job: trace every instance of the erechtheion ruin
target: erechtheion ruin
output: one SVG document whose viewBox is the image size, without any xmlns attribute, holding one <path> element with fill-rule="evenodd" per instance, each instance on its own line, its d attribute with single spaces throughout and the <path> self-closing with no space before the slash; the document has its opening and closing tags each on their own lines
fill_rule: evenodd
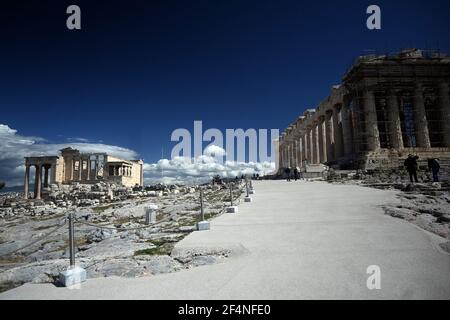
<svg viewBox="0 0 450 320">
<path fill-rule="evenodd" d="M 360 57 L 343 78 L 342 84 L 333 87 L 331 95 L 316 108 L 308 110 L 284 131 L 280 138 L 279 151 L 279 168 L 294 167 L 304 168 L 309 164 L 325 164 L 340 169 L 375 169 L 381 167 L 398 167 L 410 152 L 416 154 L 422 158 L 437 157 L 441 159 L 450 159 L 450 97 L 449 93 L 450 75 L 450 58 L 440 53 L 425 54 L 422 50 L 411 49 L 395 55 L 373 55 Z"/>
<path fill-rule="evenodd" d="M 34 196 L 37 200 L 41 198 L 42 187 L 46 188 L 52 183 L 67 184 L 75 182 L 86 184 L 93 184 L 102 181 L 111 182 L 128 187 L 143 186 L 143 160 L 123 160 L 104 153 L 80 153 L 80 151 L 69 147 L 61 150 L 60 156 L 26 157 L 25 162 L 26 171 L 25 173 L 24 190 L 25 198 L 29 197 L 30 167 L 35 166 Z M 45 174 L 42 180 L 42 173 Z"/>
</svg>

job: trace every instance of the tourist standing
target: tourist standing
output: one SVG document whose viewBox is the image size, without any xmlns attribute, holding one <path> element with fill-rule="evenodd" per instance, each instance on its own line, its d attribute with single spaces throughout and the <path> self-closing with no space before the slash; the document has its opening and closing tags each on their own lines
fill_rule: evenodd
<svg viewBox="0 0 450 320">
<path fill-rule="evenodd" d="M 434 158 L 430 159 L 428 159 L 428 166 L 431 171 L 432 171 L 433 181 L 434 182 L 439 182 L 439 177 L 440 165 L 438 159 Z"/>
<path fill-rule="evenodd" d="M 416 183 L 420 182 L 418 180 L 417 174 L 418 166 L 417 160 L 420 158 L 418 156 L 414 156 L 411 154 L 409 154 L 407 159 L 405 160 L 404 165 L 406 168 L 409 174 L 411 183 L 417 182 Z"/>
<path fill-rule="evenodd" d="M 291 180 L 291 170 L 288 166 L 285 170 L 285 171 L 287 178 L 287 182 L 290 182 Z"/>
</svg>

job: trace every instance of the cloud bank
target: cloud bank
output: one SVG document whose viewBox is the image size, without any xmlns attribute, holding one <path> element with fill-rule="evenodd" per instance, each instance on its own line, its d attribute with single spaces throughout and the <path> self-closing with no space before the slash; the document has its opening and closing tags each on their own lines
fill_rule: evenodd
<svg viewBox="0 0 450 320">
<path fill-rule="evenodd" d="M 24 157 L 33 156 L 58 155 L 60 150 L 66 147 L 71 147 L 82 152 L 104 152 L 123 159 L 139 159 L 139 154 L 133 150 L 121 147 L 99 143 L 87 143 L 78 138 L 74 142 L 62 143 L 50 143 L 43 138 L 32 136 L 23 136 L 7 125 L 0 124 L 0 181 L 5 181 L 8 187 L 23 185 L 24 172 Z M 195 159 L 179 157 L 170 160 L 162 159 L 155 163 L 144 165 L 144 176 L 145 184 L 164 183 L 169 184 L 173 183 L 188 184 L 203 182 L 218 174 L 222 177 L 234 177 L 253 173 L 262 175 L 274 172 L 275 164 L 270 162 L 258 163 L 249 163 L 229 162 L 221 163 L 215 159 L 226 155 L 225 150 L 217 146 L 212 145 L 207 148 L 202 156 Z"/>
</svg>

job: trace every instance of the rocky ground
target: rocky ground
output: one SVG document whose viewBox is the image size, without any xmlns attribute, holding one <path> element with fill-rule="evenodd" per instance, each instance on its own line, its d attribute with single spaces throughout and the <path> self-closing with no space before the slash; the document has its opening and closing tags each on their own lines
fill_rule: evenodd
<svg viewBox="0 0 450 320">
<path fill-rule="evenodd" d="M 172 272 L 201 265 L 219 262 L 230 254 L 225 250 L 180 252 L 172 255 L 173 246 L 196 228 L 196 224 L 200 219 L 199 187 L 155 186 L 142 190 L 133 190 L 103 183 L 95 185 L 52 186 L 44 191 L 44 201 L 22 200 L 21 194 L 3 194 L 0 198 L 0 292 L 27 282 L 55 282 L 60 271 L 65 270 L 69 264 L 68 233 L 67 214 L 72 211 L 76 217 L 75 230 L 76 253 L 77 264 L 86 269 L 88 278 L 112 276 L 134 277 Z M 224 208 L 229 205 L 229 189 L 224 185 L 205 185 L 204 190 L 204 205 L 205 219 L 209 219 L 224 212 Z M 148 227 L 142 228 L 145 218 L 145 207 L 155 203 L 158 207 L 157 222 Z M 244 190 L 241 183 L 234 191 L 234 198 L 239 198 Z"/>
<path fill-rule="evenodd" d="M 419 183 L 410 184 L 409 180 L 409 176 L 405 169 L 390 169 L 379 171 L 362 173 L 358 172 L 333 173 L 330 177 L 330 182 L 335 183 L 357 184 L 373 188 L 399 190 L 397 197 L 400 203 L 386 203 L 383 207 L 386 214 L 411 222 L 423 229 L 438 235 L 450 241 L 450 179 L 446 173 L 441 176 L 442 183 L 432 183 L 431 175 L 428 171 L 423 169 L 418 172 Z M 450 252 L 450 242 L 447 242 L 444 249 Z"/>
</svg>

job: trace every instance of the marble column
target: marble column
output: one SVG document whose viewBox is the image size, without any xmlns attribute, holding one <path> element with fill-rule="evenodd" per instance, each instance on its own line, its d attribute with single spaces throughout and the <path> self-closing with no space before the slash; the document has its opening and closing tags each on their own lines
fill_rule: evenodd
<svg viewBox="0 0 450 320">
<path fill-rule="evenodd" d="M 303 150 L 303 161 L 309 162 L 308 161 L 309 157 L 308 152 L 308 136 L 307 132 L 305 132 L 302 137 L 303 143 L 302 142 Z"/>
<path fill-rule="evenodd" d="M 42 175 L 42 169 L 41 165 L 36 165 L 35 180 L 35 191 L 34 198 L 39 200 L 40 198 L 41 200 L 41 187 L 42 181 L 41 183 Z"/>
<path fill-rule="evenodd" d="M 441 113 L 442 121 L 443 139 L 443 143 L 445 147 L 450 147 L 450 100 L 449 87 L 448 83 L 442 82 L 439 86 L 439 97 Z"/>
<path fill-rule="evenodd" d="M 312 126 L 309 130 L 308 134 L 308 138 L 309 154 L 308 158 L 309 160 L 309 164 L 313 164 L 314 163 L 313 160 L 314 151 L 313 142 L 313 128 Z"/>
<path fill-rule="evenodd" d="M 56 168 L 56 164 L 52 164 L 51 167 L 51 173 L 50 184 L 52 184 L 56 182 L 56 173 L 57 175 Z"/>
<path fill-rule="evenodd" d="M 294 155 L 294 167 L 297 167 L 298 165 L 298 141 L 296 140 L 295 139 L 293 143 L 294 147 L 293 153 Z"/>
<path fill-rule="evenodd" d="M 313 163 L 315 164 L 319 164 L 320 162 L 320 155 L 319 136 L 319 127 L 318 123 L 316 123 L 314 124 L 313 133 Z"/>
<path fill-rule="evenodd" d="M 299 138 L 298 139 L 298 164 L 299 168 L 302 168 L 303 166 L 303 142 L 301 137 Z"/>
<path fill-rule="evenodd" d="M 82 179 L 82 167 L 83 163 L 82 162 L 82 158 L 80 157 L 78 161 L 79 161 L 78 172 L 78 180 L 81 181 Z"/>
<path fill-rule="evenodd" d="M 392 148 L 400 150 L 404 148 L 404 146 L 399 111 L 398 99 L 395 91 L 388 92 L 387 103 L 388 110 L 389 132 L 390 138 L 392 142 Z"/>
<path fill-rule="evenodd" d="M 334 160 L 338 160 L 339 158 L 343 156 L 342 145 L 342 136 L 341 131 L 339 125 L 339 119 L 340 105 L 335 105 L 333 109 L 333 113 L 332 117 L 333 121 L 334 144 Z"/>
<path fill-rule="evenodd" d="M 91 164 L 90 155 L 87 160 L 87 181 L 90 181 L 91 169 Z"/>
<path fill-rule="evenodd" d="M 375 97 L 373 91 L 364 91 L 364 106 L 365 122 L 367 138 L 367 151 L 376 151 L 381 148 L 377 118 Z"/>
<path fill-rule="evenodd" d="M 319 129 L 321 140 L 321 151 L 320 149 L 321 157 L 321 163 L 325 163 L 328 162 L 327 145 L 327 138 L 326 121 L 325 116 L 322 116 L 321 119 L 319 126 L 320 126 Z"/>
<path fill-rule="evenodd" d="M 423 88 L 421 84 L 417 84 L 415 89 L 414 98 L 414 109 L 415 127 L 416 139 L 417 147 L 424 148 L 430 148 L 431 146 L 429 135 L 428 125 L 426 115 L 423 96 Z"/>
<path fill-rule="evenodd" d="M 26 167 L 24 181 L 24 199 L 28 199 L 29 191 L 29 180 L 30 170 L 30 166 L 27 165 Z"/>
<path fill-rule="evenodd" d="M 353 141 L 352 132 L 351 125 L 352 127 L 350 116 L 350 111 L 348 106 L 346 106 L 341 109 L 341 116 L 343 144 L 343 152 L 344 156 L 348 156 L 352 154 L 353 150 Z"/>
<path fill-rule="evenodd" d="M 50 166 L 46 165 L 42 167 L 44 167 L 44 187 L 47 188 L 49 184 L 48 185 L 49 178 L 48 180 L 49 176 L 49 167 Z"/>
<path fill-rule="evenodd" d="M 287 167 L 290 167 L 290 145 L 288 141 L 287 144 L 286 149 L 287 153 L 286 153 L 287 155 Z"/>
<path fill-rule="evenodd" d="M 332 112 L 328 111 L 325 117 L 326 143 L 327 160 L 330 161 L 336 160 L 334 158 L 334 135 L 333 131 Z"/>
</svg>

